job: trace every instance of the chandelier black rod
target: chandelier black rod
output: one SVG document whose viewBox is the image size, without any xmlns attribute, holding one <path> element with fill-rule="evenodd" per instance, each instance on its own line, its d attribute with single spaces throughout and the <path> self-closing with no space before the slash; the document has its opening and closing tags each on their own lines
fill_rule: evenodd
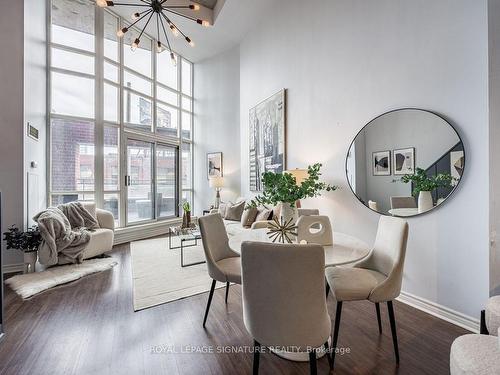
<svg viewBox="0 0 500 375">
<path fill-rule="evenodd" d="M 149 23 L 154 13 L 151 13 L 145 25 L 142 29 L 142 30 L 137 39 L 140 39 L 145 30 Z"/>
<path fill-rule="evenodd" d="M 144 14 L 134 22 L 127 27 L 130 28 L 132 27 L 147 16 L 148 15 L 154 11 L 152 9 L 148 9 L 150 10 L 144 11 Z"/>
<path fill-rule="evenodd" d="M 162 28 L 166 39 L 168 48 L 171 53 L 172 51 L 168 37 L 167 33 L 164 26 L 163 21 L 160 16 L 160 18 L 159 19 L 161 23 Z"/>
<path fill-rule="evenodd" d="M 122 3 L 113 3 L 113 5 L 124 6 L 142 7 L 151 7 L 151 4 L 138 4 Z"/>
<path fill-rule="evenodd" d="M 172 26 L 185 38 L 187 38 L 187 36 L 172 22 L 162 11 L 161 15 L 164 17 L 168 24 L 174 25 Z"/>
<path fill-rule="evenodd" d="M 163 10 L 167 11 L 182 17 L 190 20 L 195 21 L 197 22 L 198 20 L 197 18 L 191 17 L 178 12 L 174 11 L 169 8 L 162 7 Z"/>
</svg>

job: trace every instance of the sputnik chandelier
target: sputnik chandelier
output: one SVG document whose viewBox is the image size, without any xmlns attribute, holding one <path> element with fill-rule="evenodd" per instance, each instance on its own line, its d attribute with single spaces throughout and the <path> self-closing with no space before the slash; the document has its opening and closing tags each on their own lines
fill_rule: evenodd
<svg viewBox="0 0 500 375">
<path fill-rule="evenodd" d="M 188 44 L 194 47 L 194 42 L 179 29 L 167 15 L 172 14 L 194 21 L 199 24 L 206 27 L 210 26 L 209 21 L 204 20 L 186 15 L 177 11 L 180 9 L 188 9 L 196 11 L 200 9 L 200 6 L 196 4 L 184 5 L 167 5 L 167 0 L 138 0 L 138 3 L 120 3 L 108 0 L 96 0 L 96 4 L 100 7 L 127 6 L 148 8 L 140 12 L 136 12 L 132 14 L 133 23 L 129 27 L 124 27 L 117 31 L 117 36 L 122 37 L 135 25 L 142 20 L 147 19 L 139 34 L 131 45 L 132 51 L 136 50 L 140 43 L 140 39 L 152 18 L 156 18 L 157 44 L 156 48 L 158 53 L 162 52 L 165 49 L 160 40 L 160 26 L 165 37 L 166 43 L 166 49 L 170 52 L 170 56 L 173 64 L 176 64 L 175 56 L 170 44 L 165 25 L 166 23 L 175 37 L 182 36 Z"/>
</svg>

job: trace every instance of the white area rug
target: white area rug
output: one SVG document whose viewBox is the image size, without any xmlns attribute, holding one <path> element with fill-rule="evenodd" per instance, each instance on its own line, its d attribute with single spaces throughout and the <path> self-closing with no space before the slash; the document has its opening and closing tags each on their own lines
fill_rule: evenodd
<svg viewBox="0 0 500 375">
<path fill-rule="evenodd" d="M 24 299 L 31 297 L 41 292 L 59 285 L 65 284 L 81 278 L 87 275 L 103 271 L 111 268 L 117 264 L 116 260 L 111 257 L 107 258 L 99 258 L 87 260 L 80 264 L 75 264 L 51 267 L 43 271 L 13 276 L 4 282 L 19 295 Z"/>
<path fill-rule="evenodd" d="M 130 244 L 132 263 L 133 289 L 133 296 L 134 310 L 136 311 L 209 291 L 212 280 L 209 276 L 206 264 L 201 264 L 182 268 L 180 264 L 180 249 L 169 249 L 168 238 L 158 238 L 139 241 L 135 241 Z M 184 263 L 201 261 L 205 259 L 201 240 L 198 240 L 198 246 L 184 248 Z M 175 237 L 172 237 L 173 247 L 179 244 Z M 216 287 L 222 287 L 223 283 L 218 283 Z"/>
</svg>

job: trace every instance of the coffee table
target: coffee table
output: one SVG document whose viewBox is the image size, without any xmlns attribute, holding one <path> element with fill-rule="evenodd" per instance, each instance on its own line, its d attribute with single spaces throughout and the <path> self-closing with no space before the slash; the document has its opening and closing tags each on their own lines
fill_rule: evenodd
<svg viewBox="0 0 500 375">
<path fill-rule="evenodd" d="M 180 226 L 176 226 L 174 227 L 169 227 L 169 249 L 179 249 L 180 247 L 181 252 L 180 257 L 181 267 L 186 267 L 206 263 L 206 261 L 202 261 L 189 263 L 184 263 L 184 249 L 187 248 L 197 246 L 198 242 L 201 238 L 201 234 L 198 227 L 194 226 L 190 228 L 183 228 Z M 172 237 L 173 235 L 178 237 L 180 241 L 180 246 L 172 246 Z"/>
</svg>

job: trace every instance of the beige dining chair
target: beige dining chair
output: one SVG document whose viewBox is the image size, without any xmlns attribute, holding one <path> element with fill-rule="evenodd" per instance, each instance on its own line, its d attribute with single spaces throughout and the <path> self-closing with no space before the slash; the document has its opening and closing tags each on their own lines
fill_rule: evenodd
<svg viewBox="0 0 500 375">
<path fill-rule="evenodd" d="M 328 216 L 318 215 L 314 215 L 310 216 L 301 216 L 297 221 L 297 242 L 305 241 L 311 243 L 328 246 L 333 244 L 333 233 L 330 220 Z"/>
<path fill-rule="evenodd" d="M 230 283 L 241 284 L 241 264 L 239 254 L 229 247 L 227 233 L 222 218 L 218 212 L 201 217 L 198 219 L 207 265 L 209 275 L 213 279 L 208 300 L 203 322 L 203 328 L 205 326 L 216 283 L 216 281 L 225 282 L 226 287 L 225 301 L 227 305 Z"/>
<path fill-rule="evenodd" d="M 312 244 L 307 245 L 266 243 L 260 242 L 243 242 L 241 249 L 243 314 L 244 324 L 254 340 L 254 352 L 253 373 L 258 374 L 261 347 L 294 347 L 304 352 L 309 351 L 310 370 L 313 375 L 317 373 L 316 352 L 310 348 L 324 347 L 327 351 L 327 357 L 331 367 L 328 339 L 330 335 L 331 325 L 324 294 L 325 282 L 324 273 L 325 259 L 323 246 Z"/>
<path fill-rule="evenodd" d="M 411 196 L 393 196 L 390 198 L 391 204 L 391 209 L 408 208 L 417 208 L 417 206 L 415 198 Z"/>
<path fill-rule="evenodd" d="M 379 329 L 380 334 L 382 331 L 379 302 L 387 302 L 388 311 L 392 333 L 396 362 L 399 363 L 399 354 L 395 319 L 392 301 L 400 294 L 403 274 L 403 270 L 408 234 L 408 225 L 405 220 L 394 217 L 382 216 L 379 221 L 377 233 L 373 249 L 367 257 L 349 268 L 345 267 L 328 267 L 325 271 L 326 278 L 328 283 L 327 290 L 331 289 L 337 302 L 333 341 L 332 362 L 335 358 L 335 349 L 337 345 L 342 307 L 343 301 L 369 300 L 375 304 Z"/>
</svg>

